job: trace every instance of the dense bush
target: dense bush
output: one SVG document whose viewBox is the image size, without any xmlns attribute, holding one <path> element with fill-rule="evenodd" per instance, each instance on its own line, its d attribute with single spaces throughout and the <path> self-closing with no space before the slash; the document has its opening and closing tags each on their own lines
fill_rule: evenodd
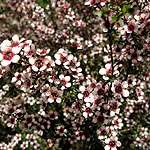
<svg viewBox="0 0 150 150">
<path fill-rule="evenodd" d="M 150 99 L 150 42 L 150 3 L 146 0 L 92 0 L 88 1 L 80 0 L 61 1 L 53 0 L 1 0 L 0 5 L 0 64 L 0 149 L 9 150 L 18 150 L 22 149 L 33 150 L 56 150 L 113 150 L 150 150 L 150 113 L 149 109 Z"/>
</svg>

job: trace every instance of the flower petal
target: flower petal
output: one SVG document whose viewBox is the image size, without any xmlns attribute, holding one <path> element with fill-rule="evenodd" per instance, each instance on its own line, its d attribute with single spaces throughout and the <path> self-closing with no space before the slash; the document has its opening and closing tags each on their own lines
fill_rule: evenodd
<svg viewBox="0 0 150 150">
<path fill-rule="evenodd" d="M 7 66 L 12 62 L 7 60 L 6 60 L 2 60 L 1 65 L 3 66 Z"/>
<path fill-rule="evenodd" d="M 12 38 L 13 41 L 15 42 L 19 41 L 19 36 L 18 35 L 14 35 Z"/>
<path fill-rule="evenodd" d="M 126 88 L 128 87 L 128 83 L 129 82 L 125 81 L 123 82 L 122 83 L 123 87 Z"/>
<path fill-rule="evenodd" d="M 129 91 L 127 90 L 123 90 L 123 95 L 124 97 L 128 97 L 129 95 Z"/>
<path fill-rule="evenodd" d="M 21 48 L 22 47 L 14 47 L 13 46 L 12 51 L 14 54 L 18 54 L 20 52 Z"/>
<path fill-rule="evenodd" d="M 106 69 L 105 68 L 101 68 L 99 71 L 99 74 L 103 75 L 106 74 Z"/>
<path fill-rule="evenodd" d="M 3 57 L 3 56 L 0 52 L 0 61 L 2 61 Z"/>
<path fill-rule="evenodd" d="M 16 63 L 19 61 L 20 57 L 19 55 L 15 55 L 12 59 L 11 62 Z"/>
<path fill-rule="evenodd" d="M 32 57 L 29 58 L 29 63 L 33 65 L 35 63 L 35 59 Z"/>
<path fill-rule="evenodd" d="M 38 68 L 34 65 L 33 64 L 32 68 L 36 73 L 38 70 Z"/>
</svg>

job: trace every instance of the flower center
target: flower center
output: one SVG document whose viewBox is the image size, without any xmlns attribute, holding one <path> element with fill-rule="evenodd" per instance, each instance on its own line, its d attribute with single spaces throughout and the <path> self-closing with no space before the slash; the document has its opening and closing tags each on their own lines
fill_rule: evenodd
<svg viewBox="0 0 150 150">
<path fill-rule="evenodd" d="M 70 64 L 71 67 L 75 67 L 75 63 L 71 61 Z"/>
<path fill-rule="evenodd" d="M 37 59 L 35 63 L 38 68 L 40 68 L 43 64 L 42 60 L 38 59 L 38 61 Z"/>
<path fill-rule="evenodd" d="M 13 52 L 9 51 L 8 51 L 4 53 L 4 59 L 7 60 L 11 60 L 13 58 L 14 54 Z"/>
<path fill-rule="evenodd" d="M 91 83 L 91 87 L 94 88 L 96 87 L 96 84 L 95 83 Z"/>
<path fill-rule="evenodd" d="M 85 111 L 88 113 L 91 113 L 92 112 L 91 108 L 88 107 L 88 109 L 87 107 Z"/>
<path fill-rule="evenodd" d="M 137 53 L 133 53 L 131 57 L 133 58 L 137 58 Z"/>
<path fill-rule="evenodd" d="M 83 92 L 84 97 L 88 97 L 90 93 L 86 90 L 86 91 Z"/>
<path fill-rule="evenodd" d="M 104 89 L 102 88 L 98 90 L 97 94 L 100 96 L 104 95 Z"/>
<path fill-rule="evenodd" d="M 67 85 L 66 84 L 66 81 L 65 80 L 61 80 L 60 84 L 63 86 Z"/>
<path fill-rule="evenodd" d="M 122 93 L 122 89 L 121 85 L 117 85 L 115 88 L 115 92 L 118 93 Z"/>
<path fill-rule="evenodd" d="M 102 130 L 101 132 L 101 136 L 102 134 L 103 136 L 107 134 L 106 130 Z"/>
<path fill-rule="evenodd" d="M 103 115 L 99 115 L 101 116 L 98 116 L 97 120 L 99 123 L 103 123 L 105 119 Z"/>
<path fill-rule="evenodd" d="M 61 62 L 63 63 L 67 61 L 67 58 L 65 56 L 61 56 Z"/>
<path fill-rule="evenodd" d="M 54 90 L 51 94 L 53 98 L 57 98 L 58 97 L 58 93 L 55 91 Z"/>
<path fill-rule="evenodd" d="M 111 104 L 110 108 L 113 110 L 116 110 L 117 109 L 117 105 L 118 104 L 115 103 Z"/>
<path fill-rule="evenodd" d="M 109 142 L 110 147 L 112 148 L 116 146 L 116 142 L 114 141 L 110 141 L 112 142 Z"/>
<path fill-rule="evenodd" d="M 134 28 L 134 24 L 133 26 L 132 24 L 128 26 L 128 29 L 131 31 L 133 31 L 135 27 Z"/>
</svg>

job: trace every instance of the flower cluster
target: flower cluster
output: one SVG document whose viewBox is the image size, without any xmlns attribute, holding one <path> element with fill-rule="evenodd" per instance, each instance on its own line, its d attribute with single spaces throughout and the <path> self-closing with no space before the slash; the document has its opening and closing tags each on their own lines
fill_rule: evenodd
<svg viewBox="0 0 150 150">
<path fill-rule="evenodd" d="M 1 31 L 0 36 L 0 124 L 1 131 L 0 142 L 0 149 L 4 150 L 23 149 L 41 149 L 46 150 L 55 148 L 68 149 L 103 149 L 108 150 L 125 149 L 126 145 L 131 149 L 138 149 L 149 150 L 150 144 L 150 117 L 149 106 L 150 72 L 149 64 L 150 60 L 150 41 L 149 39 L 150 29 L 149 25 L 150 21 L 149 7 L 150 3 L 143 0 L 136 1 L 106 0 L 91 0 L 86 2 L 81 0 L 71 1 L 64 0 L 47 2 L 48 1 L 42 1 L 19 0 L 10 2 L 7 1 L 0 5 L 0 17 L 4 23 L 0 24 Z M 22 12 L 20 16 L 15 14 Z M 7 11 L 10 13 L 2 13 Z"/>
</svg>

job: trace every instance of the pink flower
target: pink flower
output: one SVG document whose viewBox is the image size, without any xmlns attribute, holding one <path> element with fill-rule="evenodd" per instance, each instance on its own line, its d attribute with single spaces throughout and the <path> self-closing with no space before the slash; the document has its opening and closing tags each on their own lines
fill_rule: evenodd
<svg viewBox="0 0 150 150">
<path fill-rule="evenodd" d="M 118 149 L 116 148 L 121 146 L 121 144 L 118 140 L 117 142 L 118 138 L 116 137 L 112 137 L 109 139 L 105 139 L 105 143 L 108 144 L 104 147 L 105 149 L 106 150 L 116 150 Z"/>
<path fill-rule="evenodd" d="M 46 69 L 48 67 L 46 66 L 49 62 L 49 61 L 48 57 L 42 58 L 37 58 L 31 57 L 29 58 L 29 62 L 32 66 L 32 68 L 35 72 L 40 71 L 42 71 Z"/>
<path fill-rule="evenodd" d="M 117 81 L 114 81 L 113 85 L 112 83 L 112 87 L 111 90 L 117 95 L 121 95 L 121 93 L 124 97 L 128 97 L 129 95 L 129 91 L 127 90 L 128 86 L 128 85 L 127 81 L 125 81 L 121 83 Z"/>
<path fill-rule="evenodd" d="M 16 35 L 15 34 L 12 38 L 12 41 L 6 40 L 3 41 L 0 46 L 1 48 L 2 53 L 1 51 L 0 56 L 1 65 L 3 66 L 7 66 L 12 63 L 17 63 L 19 61 L 20 57 L 21 56 L 17 55 L 21 50 L 21 43 L 19 43 L 23 40 L 21 39 L 19 42 L 19 37 Z"/>
</svg>

